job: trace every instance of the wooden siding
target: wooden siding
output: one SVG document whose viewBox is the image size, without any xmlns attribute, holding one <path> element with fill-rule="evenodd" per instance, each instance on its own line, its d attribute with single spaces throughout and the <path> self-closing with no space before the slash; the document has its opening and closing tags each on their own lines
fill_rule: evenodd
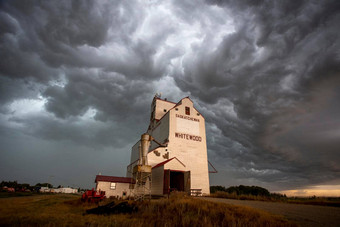
<svg viewBox="0 0 340 227">
<path fill-rule="evenodd" d="M 110 188 L 111 182 L 107 182 L 99 181 L 97 184 L 96 190 L 99 191 L 97 190 L 105 191 L 105 194 L 107 198 L 111 197 L 111 196 L 115 197 L 119 197 L 119 198 L 123 197 L 123 192 L 126 192 L 126 196 L 130 196 L 130 192 L 129 185 L 128 183 L 116 183 L 116 189 L 112 189 Z"/>
<path fill-rule="evenodd" d="M 162 166 L 152 169 L 152 186 L 151 193 L 154 195 L 162 195 L 163 193 L 163 180 L 164 168 L 165 167 Z"/>
</svg>

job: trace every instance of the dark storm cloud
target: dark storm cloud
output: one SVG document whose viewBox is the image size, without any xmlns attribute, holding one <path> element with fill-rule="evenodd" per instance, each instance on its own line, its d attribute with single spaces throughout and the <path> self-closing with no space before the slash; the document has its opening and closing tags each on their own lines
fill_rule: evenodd
<svg viewBox="0 0 340 227">
<path fill-rule="evenodd" d="M 2 3 L 2 10 L 1 15 L 3 19 L 1 27 L 3 27 L 1 39 L 2 39 L 1 52 L 3 61 L 1 66 L 3 75 L 8 76 L 25 77 L 30 76 L 40 81 L 47 81 L 56 76 L 62 66 L 67 67 L 101 68 L 124 74 L 125 76 L 137 78 L 141 76 L 145 77 L 154 76 L 162 71 L 153 68 L 152 56 L 155 48 L 149 44 L 156 40 L 146 42 L 142 40 L 134 41 L 132 36 L 138 24 L 142 22 L 143 16 L 143 11 L 132 7 L 133 3 L 105 3 L 99 4 L 92 1 L 65 1 L 55 2 L 43 1 L 37 4 L 31 1 L 13 1 Z M 109 42 L 115 44 L 110 55 L 103 55 L 100 50 Z M 142 19 L 140 20 L 129 20 L 134 17 Z"/>
<path fill-rule="evenodd" d="M 149 44 L 156 40 L 150 40 L 146 42 L 139 40 L 134 41 L 132 36 L 143 17 L 143 10 L 139 10 L 133 7 L 133 3 L 95 3 L 91 1 L 69 1 L 53 2 L 43 1 L 38 3 L 29 1 L 23 2 L 22 1 L 2 2 L 1 9 L 2 22 L 1 51 L 1 71 L 2 79 L 6 85 L 3 103 L 10 102 L 15 98 L 27 98 L 27 92 L 17 92 L 20 83 L 25 90 L 29 90 L 28 86 L 35 86 L 39 88 L 35 95 L 41 95 L 47 99 L 46 109 L 59 118 L 65 119 L 72 116 L 80 116 L 93 107 L 96 111 L 96 119 L 101 121 L 125 119 L 129 118 L 131 123 L 142 120 L 137 116 L 132 118 L 136 111 L 143 113 L 139 116 L 147 116 L 148 109 L 143 97 L 152 95 L 153 89 L 150 84 L 144 82 L 147 77 L 160 77 L 163 73 L 164 65 L 157 69 L 153 61 L 154 47 Z M 111 52 L 106 51 L 104 46 L 109 43 L 113 43 Z M 129 20 L 134 17 L 141 20 Z M 101 53 L 102 48 L 106 53 Z M 17 85 L 7 86 L 12 83 Z"/>
<path fill-rule="evenodd" d="M 340 145 L 339 140 L 340 133 L 339 129 L 340 125 L 340 109 L 336 104 L 340 94 L 339 85 L 339 78 L 334 78 L 320 82 L 310 87 L 310 101 L 299 105 L 294 108 L 283 110 L 283 114 L 274 115 L 266 124 L 265 134 L 262 138 L 264 147 L 274 153 L 279 154 L 296 167 L 296 172 L 298 172 L 310 181 L 314 183 L 338 180 L 340 169 L 338 151 Z M 294 171 L 290 174 L 294 175 Z"/>
<path fill-rule="evenodd" d="M 39 95 L 40 91 L 39 85 L 31 81 L 27 80 L 13 79 L 4 77 L 0 77 L 0 102 L 3 104 L 10 102 L 18 98 L 26 97 L 27 98 L 35 98 Z M 6 112 L 6 110 L 5 106 L 0 106 L 0 112 Z"/>
<path fill-rule="evenodd" d="M 144 10 L 136 8 L 137 2 L 130 2 L 54 1 L 2 1 L 0 7 L 1 26 L 0 42 L 1 110 L 1 133 L 5 138 L 14 136 L 23 144 L 35 137 L 37 142 L 36 148 L 43 158 L 47 145 L 39 145 L 49 140 L 51 150 L 60 150 L 60 157 L 67 159 L 65 153 L 83 150 L 82 156 L 92 157 L 91 152 L 112 151 L 104 159 L 111 159 L 113 153 L 117 158 L 112 161 L 114 166 L 122 166 L 122 163 L 128 164 L 130 148 L 147 126 L 144 119 L 148 119 L 149 101 L 155 91 L 151 83 L 144 82 L 150 78 L 159 78 L 164 74 L 165 64 L 154 64 L 155 47 L 149 44 L 156 42 L 159 38 L 144 40 L 135 38 L 134 34 L 144 17 Z M 13 143 L 3 143 L 3 160 L 18 160 L 15 155 L 29 158 L 35 148 L 17 146 Z M 89 186 L 88 176 L 78 176 L 81 183 Z M 57 165 L 61 168 L 69 168 L 62 159 Z M 3 166 L 13 165 L 9 162 L 3 162 Z M 37 169 L 46 167 L 36 163 Z M 66 144 L 57 149 L 57 143 Z M 17 161 L 23 166 L 28 166 L 21 161 Z M 126 172 L 115 169 L 122 175 Z M 67 172 L 58 171 L 62 176 Z M 165 57 L 173 55 L 166 52 Z M 101 172 L 100 168 L 92 174 Z M 12 151 L 9 159 L 8 151 Z M 38 106 L 32 108 L 33 104 Z"/>
<path fill-rule="evenodd" d="M 82 119 L 70 118 L 67 120 L 51 119 L 51 117 L 38 115 L 39 116 L 29 116 L 26 118 L 13 118 L 9 120 L 22 125 L 21 126 L 26 128 L 26 134 L 32 136 L 36 136 L 43 139 L 53 141 L 70 141 L 83 146 L 95 148 L 99 150 L 107 146 L 118 148 L 124 147 L 127 143 L 131 143 L 131 138 L 121 136 L 124 135 L 138 134 L 125 127 L 121 122 L 111 122 L 110 124 L 100 123 L 93 120 L 87 120 L 86 124 Z M 121 130 L 117 130 L 118 127 Z"/>
<path fill-rule="evenodd" d="M 151 1 L 0 1 L 0 112 L 1 134 L 8 137 L 13 134 L 39 142 L 39 151 L 49 146 L 41 141 L 51 144 L 51 150 L 59 150 L 56 144 L 65 143 L 63 154 L 70 149 L 88 154 L 94 150 L 113 150 L 120 158 L 115 159 L 115 165 L 129 156 L 129 148 L 146 129 L 153 95 L 157 92 L 163 92 L 173 102 L 189 94 L 206 119 L 209 156 L 222 173 L 212 180 L 212 184 L 227 184 L 223 174 L 228 175 L 228 181 L 237 184 L 263 184 L 275 188 L 321 183 L 339 180 L 339 159 L 336 148 L 338 144 L 339 109 L 335 107 L 338 99 L 340 48 L 338 26 L 340 18 L 338 1 L 296 1 L 292 2 L 270 1 L 211 1 L 201 2 L 179 1 L 159 3 Z M 15 146 L 13 141 L 2 148 L 10 152 L 14 161 L 15 147 L 22 153 L 22 146 Z M 117 154 L 126 148 L 126 154 Z"/>
<path fill-rule="evenodd" d="M 243 173 L 245 178 L 255 177 L 266 182 L 271 181 L 281 181 L 287 174 L 291 185 L 326 182 L 332 179 L 339 179 L 339 167 L 329 164 L 334 160 L 340 161 L 335 147 L 340 147 L 336 141 L 319 141 L 318 146 L 313 148 L 312 156 L 308 153 L 313 145 L 309 142 L 315 138 L 307 134 L 299 146 L 296 142 L 300 137 L 294 135 L 303 133 L 308 130 L 309 124 L 299 129 L 292 129 L 285 141 L 280 143 L 280 152 L 276 152 L 272 147 L 265 146 L 260 142 L 264 135 L 266 124 L 275 115 L 285 115 L 283 108 L 293 108 L 300 105 L 302 101 L 308 101 L 308 97 L 312 96 L 310 91 L 312 84 L 338 76 L 340 69 L 338 25 L 340 18 L 339 14 L 340 6 L 337 1 L 313 2 L 289 2 L 267 1 L 254 2 L 234 1 L 219 1 L 215 3 L 231 13 L 235 24 L 235 32 L 227 35 L 214 51 L 209 50 L 205 47 L 184 59 L 182 64 L 183 72 L 174 75 L 176 83 L 182 90 L 189 91 L 202 102 L 201 106 L 207 106 L 203 113 L 208 121 L 219 129 L 221 134 L 216 142 L 210 142 L 208 147 L 213 150 L 217 160 L 225 156 L 224 161 L 233 169 L 244 169 Z M 330 110 L 320 124 L 324 124 L 327 117 L 339 119 L 337 110 Z M 283 153 L 298 156 L 293 161 Z M 211 132 L 211 137 L 216 137 L 217 133 Z M 275 147 L 279 141 L 271 141 Z M 310 105 L 320 105 L 320 103 L 310 103 Z M 339 80 L 334 81 L 339 87 Z M 333 101 L 335 103 L 333 96 L 329 96 Z M 287 116 L 281 116 L 287 120 Z M 324 156 L 321 161 L 320 155 Z M 288 182 L 284 181 L 287 187 Z M 223 106 L 228 108 L 223 110 Z"/>
<path fill-rule="evenodd" d="M 64 118 L 70 116 L 74 116 L 83 115 L 90 107 L 95 108 L 98 112 L 96 118 L 104 121 L 108 118 L 125 118 L 135 114 L 135 111 L 145 110 L 143 106 L 145 106 L 144 102 L 140 103 L 140 99 L 150 90 L 152 90 L 151 86 L 141 80 L 135 80 L 131 81 L 122 75 L 116 73 L 96 72 L 96 70 L 76 70 L 68 73 L 68 81 L 64 87 L 58 86 L 51 86 L 47 88 L 43 94 L 48 100 L 46 107 L 48 111 L 55 113 L 57 117 Z"/>
</svg>

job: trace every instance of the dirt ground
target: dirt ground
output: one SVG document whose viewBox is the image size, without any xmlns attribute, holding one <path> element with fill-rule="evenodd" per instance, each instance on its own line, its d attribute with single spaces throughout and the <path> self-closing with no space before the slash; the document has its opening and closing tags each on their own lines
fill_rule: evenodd
<svg viewBox="0 0 340 227">
<path fill-rule="evenodd" d="M 269 202 L 257 201 L 241 200 L 237 200 L 218 198 L 202 197 L 201 199 L 207 200 L 209 201 L 226 203 L 235 205 L 246 206 L 254 208 L 263 210 L 276 215 L 281 215 L 290 220 L 296 223 L 301 226 L 335 226 L 340 227 L 340 207 L 329 207 L 323 206 L 307 205 L 293 204 Z"/>
</svg>

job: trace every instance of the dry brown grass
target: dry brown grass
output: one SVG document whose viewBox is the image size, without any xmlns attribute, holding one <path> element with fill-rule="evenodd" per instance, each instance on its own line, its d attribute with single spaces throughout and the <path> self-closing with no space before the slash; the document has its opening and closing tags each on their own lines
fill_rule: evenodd
<svg viewBox="0 0 340 227">
<path fill-rule="evenodd" d="M 271 196 L 265 197 L 265 196 L 243 195 L 238 195 L 235 193 L 231 193 L 220 191 L 218 191 L 210 195 L 211 197 L 220 198 L 232 199 L 241 200 L 251 200 L 262 201 L 277 202 L 281 202 L 299 204 L 312 205 L 327 206 L 340 207 L 340 197 L 304 197 L 287 197 Z"/>
<path fill-rule="evenodd" d="M 85 214 L 85 210 L 96 207 L 96 205 L 83 204 L 79 202 L 79 197 L 72 195 L 40 195 L 28 197 L 6 198 L 0 199 L 0 225 L 3 226 L 203 226 L 207 227 L 212 226 L 294 226 L 280 217 L 274 216 L 267 213 L 248 208 L 204 201 L 181 195 L 172 195 L 169 199 L 162 199 L 149 202 L 138 203 L 130 202 L 137 206 L 138 212 L 130 214 L 100 215 Z M 108 203 L 109 201 L 103 202 Z"/>
<path fill-rule="evenodd" d="M 211 197 L 220 198 L 234 199 L 241 200 L 249 200 L 266 201 L 276 201 L 279 199 L 270 197 L 263 196 L 245 195 L 238 195 L 234 192 L 235 193 L 231 193 L 220 191 L 218 191 L 210 195 Z"/>
</svg>

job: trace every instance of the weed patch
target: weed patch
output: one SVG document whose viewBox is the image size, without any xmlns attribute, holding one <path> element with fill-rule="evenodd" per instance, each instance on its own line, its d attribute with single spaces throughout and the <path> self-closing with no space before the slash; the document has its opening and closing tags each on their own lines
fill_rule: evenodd
<svg viewBox="0 0 340 227">
<path fill-rule="evenodd" d="M 118 203 L 114 201 L 102 206 L 98 206 L 97 208 L 93 208 L 86 211 L 87 214 L 102 214 L 106 215 L 111 214 L 130 214 L 138 211 L 138 204 L 135 202 L 128 201 L 118 202 Z"/>
</svg>

